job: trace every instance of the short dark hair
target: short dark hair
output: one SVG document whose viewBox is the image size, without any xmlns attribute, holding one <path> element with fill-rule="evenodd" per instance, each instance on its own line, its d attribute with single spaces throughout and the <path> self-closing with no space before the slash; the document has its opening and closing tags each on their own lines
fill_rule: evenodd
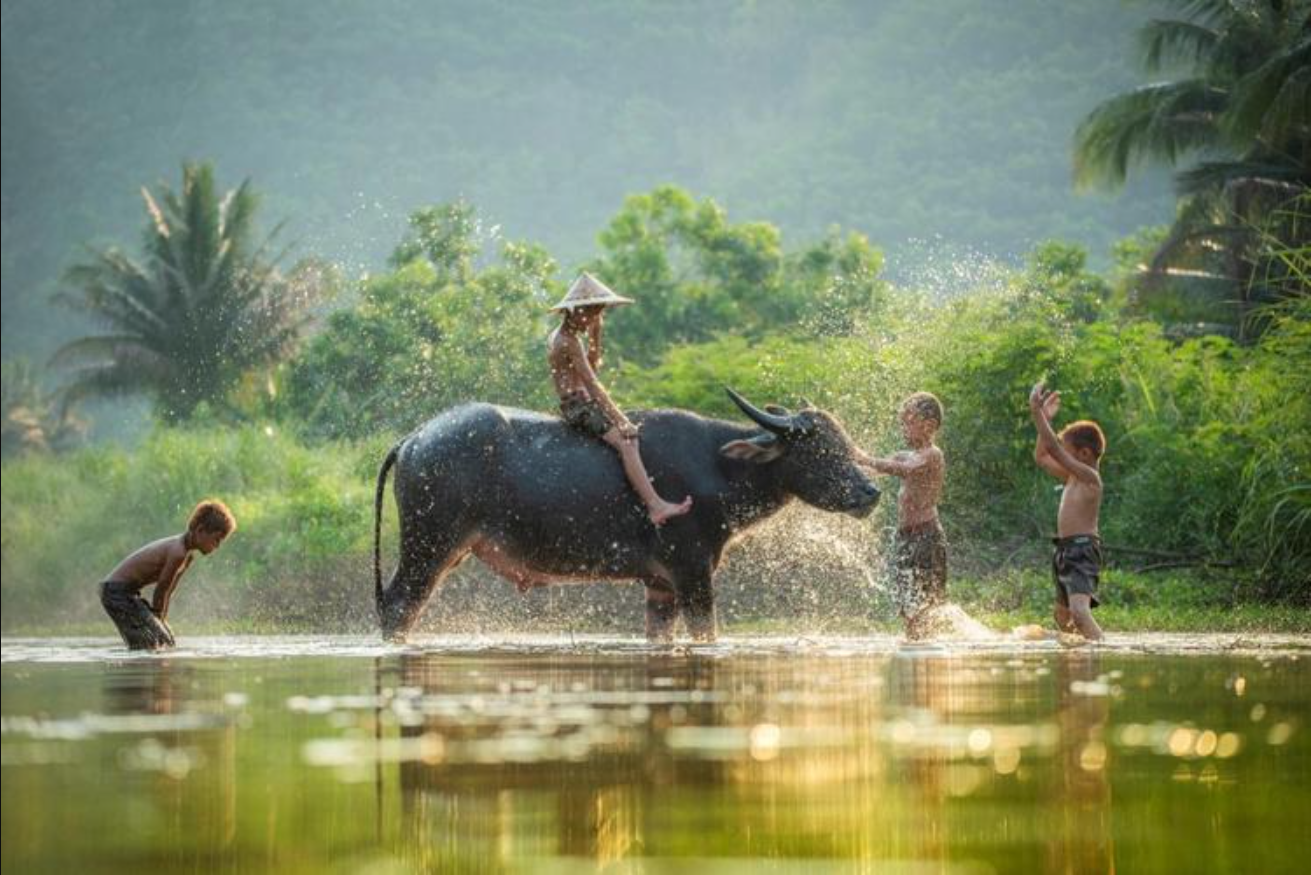
<svg viewBox="0 0 1311 875">
<path fill-rule="evenodd" d="M 903 403 L 902 410 L 909 410 L 921 418 L 934 421 L 940 427 L 943 419 L 943 409 L 940 400 L 930 392 L 916 392 L 908 397 Z"/>
<path fill-rule="evenodd" d="M 1066 426 L 1060 433 L 1059 437 L 1062 439 L 1069 438 L 1071 443 L 1077 448 L 1083 448 L 1092 451 L 1095 459 L 1100 460 L 1106 448 L 1106 441 L 1103 431 L 1096 422 L 1089 420 L 1080 420 Z"/>
<path fill-rule="evenodd" d="M 236 528 L 236 520 L 229 508 L 221 501 L 214 499 L 208 499 L 197 504 L 190 516 L 187 527 L 189 532 L 206 531 L 220 533 L 225 537 L 231 534 Z"/>
</svg>

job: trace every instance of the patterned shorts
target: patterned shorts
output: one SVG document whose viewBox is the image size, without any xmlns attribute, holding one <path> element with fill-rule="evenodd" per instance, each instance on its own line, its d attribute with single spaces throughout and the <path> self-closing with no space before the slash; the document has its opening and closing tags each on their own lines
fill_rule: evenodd
<svg viewBox="0 0 1311 875">
<path fill-rule="evenodd" d="M 102 606 L 116 626 L 124 641 L 131 650 L 156 650 L 175 646 L 173 635 L 156 615 L 134 585 L 115 581 L 106 581 L 101 584 L 100 591 Z"/>
<path fill-rule="evenodd" d="M 930 523 L 897 532 L 893 550 L 891 567 L 895 588 L 894 593 L 899 615 L 904 618 L 912 618 L 925 609 L 947 601 L 947 541 L 940 523 L 935 520 Z"/>
<path fill-rule="evenodd" d="M 596 400 L 573 397 L 561 402 L 560 408 L 562 417 L 569 426 L 582 433 L 597 438 L 602 437 L 614 426 Z"/>
</svg>

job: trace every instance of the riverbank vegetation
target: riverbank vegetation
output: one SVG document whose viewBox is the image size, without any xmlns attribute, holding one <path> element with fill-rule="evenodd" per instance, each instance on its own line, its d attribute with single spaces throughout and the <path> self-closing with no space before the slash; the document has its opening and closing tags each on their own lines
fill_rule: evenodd
<svg viewBox="0 0 1311 875">
<path fill-rule="evenodd" d="M 1086 184 L 1121 184 L 1137 164 L 1158 162 L 1178 174 L 1177 221 L 1131 235 L 1113 248 L 1109 267 L 1094 269 L 1081 245 L 1053 239 L 1033 246 L 1019 263 L 954 262 L 952 282 L 888 277 L 882 249 L 858 229 L 834 227 L 799 238 L 766 218 L 733 216 L 719 201 L 667 184 L 630 195 L 599 230 L 590 256 L 566 262 L 540 243 L 508 238 L 465 200 L 416 208 L 382 270 L 352 278 L 310 257 L 291 266 L 256 226 L 257 196 L 248 182 L 223 195 L 210 165 L 186 164 L 180 187 L 145 190 L 140 253 L 95 248 L 64 276 L 63 299 L 98 318 L 102 329 L 68 342 L 52 362 L 63 385 L 55 394 L 30 362 L 4 363 L 3 628 L 81 623 L 95 613 L 92 584 L 134 545 L 177 528 L 197 498 L 221 496 L 242 521 L 238 537 L 188 578 L 185 597 L 196 620 L 274 628 L 358 629 L 368 625 L 373 475 L 388 446 L 440 410 L 472 399 L 549 411 L 553 406 L 543 354 L 549 307 L 581 267 L 639 301 L 607 320 L 604 378 L 625 407 L 672 406 L 736 418 L 722 387 L 733 386 L 758 403 L 815 404 L 838 414 L 862 448 L 881 453 L 898 448 L 897 404 L 913 390 L 936 392 L 947 409 L 940 440 L 950 467 L 941 511 L 952 542 L 953 590 L 964 604 L 1000 618 L 1046 614 L 1045 559 L 1058 496 L 1034 464 L 1026 392 L 1040 378 L 1063 391 L 1064 417 L 1097 419 L 1108 436 L 1102 530 L 1108 548 L 1107 624 L 1211 622 L 1218 610 L 1288 628 L 1311 604 L 1311 119 L 1307 119 L 1308 45 L 1287 4 L 1253 4 L 1256 18 L 1238 16 L 1228 4 L 1181 3 L 1182 19 L 1154 21 L 1142 30 L 1148 68 L 1176 78 L 1108 97 L 1075 132 L 1075 169 Z M 720 600 L 726 620 L 750 625 L 785 615 L 825 623 L 887 624 L 890 612 L 881 564 L 892 501 L 863 525 L 797 508 L 746 541 L 721 575 Z M 432 619 L 447 626 L 542 619 L 638 622 L 636 593 L 617 588 L 522 598 L 469 564 L 444 591 Z M 146 397 L 150 426 L 125 442 L 85 444 L 81 398 Z"/>
<path fill-rule="evenodd" d="M 641 305 L 615 311 L 606 367 L 618 396 L 629 406 L 679 406 L 734 417 L 721 386 L 733 385 L 760 401 L 796 406 L 805 398 L 840 415 L 861 446 L 882 453 L 900 445 L 894 418 L 899 399 L 916 388 L 937 392 L 948 410 L 941 440 L 951 467 L 942 512 L 952 540 L 953 593 L 967 607 L 1001 618 L 1044 616 L 1050 601 L 1044 563 L 1058 495 L 1032 464 L 1025 392 L 1041 377 L 1065 391 L 1067 417 L 1094 417 L 1106 430 L 1104 530 L 1112 565 L 1107 574 L 1108 623 L 1141 615 L 1172 629 L 1226 612 L 1287 630 L 1306 614 L 1311 543 L 1311 313 L 1307 296 L 1291 296 L 1264 315 L 1269 324 L 1256 340 L 1179 336 L 1135 305 L 1130 264 L 1104 275 L 1090 271 L 1080 248 L 1055 242 L 1038 247 L 1019 269 L 992 269 L 973 293 L 945 299 L 880 279 L 878 250 L 857 234 L 836 233 L 792 249 L 769 224 L 734 225 L 716 205 L 675 190 L 659 190 L 631 201 L 615 224 L 650 215 L 653 200 L 701 220 L 703 235 L 605 250 L 590 266 L 621 289 L 667 286 L 665 314 L 687 306 L 740 315 L 753 330 L 730 334 L 731 316 L 707 336 L 645 340 L 649 365 L 627 354 L 620 339 L 646 330 Z M 550 405 L 540 341 L 550 325 L 543 305 L 560 291 L 559 271 L 541 247 L 478 239 L 469 206 L 420 211 L 385 272 L 361 281 L 318 321 L 292 356 L 228 393 L 221 404 L 200 403 L 175 424 L 165 415 L 139 444 L 12 452 L 3 463 L 3 584 L 6 630 L 88 622 L 96 614 L 92 584 L 139 541 L 178 529 L 193 501 L 221 495 L 242 521 L 238 537 L 190 573 L 178 616 L 237 628 L 356 629 L 369 626 L 372 489 L 377 465 L 391 443 L 445 405 L 478 398 L 545 409 Z M 891 502 L 863 524 L 798 509 L 789 530 L 747 540 L 722 574 L 720 596 L 726 622 L 748 624 L 801 615 L 818 628 L 885 627 L 891 615 L 881 565 Z M 637 592 L 608 586 L 524 598 L 471 563 L 459 571 L 432 614 L 440 628 L 482 628 L 558 620 L 575 624 L 640 623 Z M 760 287 L 780 289 L 780 303 L 750 297 Z M 394 552 L 394 514 L 389 507 L 384 539 Z M 668 260 L 683 259 L 675 279 Z"/>
</svg>

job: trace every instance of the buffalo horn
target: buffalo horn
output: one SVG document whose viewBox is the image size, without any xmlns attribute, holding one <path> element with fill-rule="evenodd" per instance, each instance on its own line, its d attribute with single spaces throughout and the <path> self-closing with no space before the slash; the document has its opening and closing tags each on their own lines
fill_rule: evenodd
<svg viewBox="0 0 1311 875">
<path fill-rule="evenodd" d="M 776 434 L 782 434 L 795 431 L 797 427 L 793 417 L 780 415 L 767 412 L 756 407 L 730 387 L 725 387 L 729 396 L 740 409 L 750 418 L 762 427 Z"/>
</svg>

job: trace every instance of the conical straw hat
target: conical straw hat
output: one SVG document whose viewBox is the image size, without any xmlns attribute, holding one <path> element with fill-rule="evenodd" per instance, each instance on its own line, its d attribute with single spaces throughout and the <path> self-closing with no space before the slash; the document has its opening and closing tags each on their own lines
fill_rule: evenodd
<svg viewBox="0 0 1311 875">
<path fill-rule="evenodd" d="M 551 312 L 561 311 L 588 306 L 612 306 L 633 303 L 632 299 L 620 296 L 587 272 L 583 272 L 572 285 L 563 299 L 551 308 Z"/>
</svg>

